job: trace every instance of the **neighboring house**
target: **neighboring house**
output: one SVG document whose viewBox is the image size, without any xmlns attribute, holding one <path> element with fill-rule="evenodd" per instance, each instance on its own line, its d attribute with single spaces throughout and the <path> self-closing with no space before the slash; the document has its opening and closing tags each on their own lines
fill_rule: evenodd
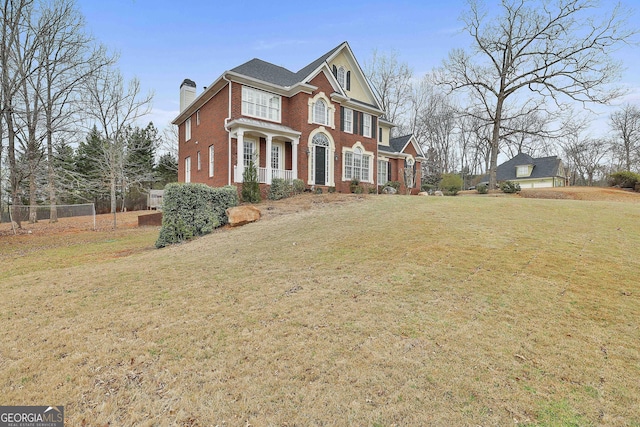
<svg viewBox="0 0 640 427">
<path fill-rule="evenodd" d="M 518 182 L 522 189 L 529 188 L 537 188 L 560 187 L 565 186 L 567 181 L 564 168 L 560 159 L 556 156 L 552 156 L 540 158 L 534 158 L 524 153 L 520 153 L 506 162 L 498 166 L 496 175 L 498 183 L 506 181 Z M 488 176 L 484 176 L 482 181 L 488 181 Z"/>
<path fill-rule="evenodd" d="M 301 179 L 310 187 L 333 187 L 340 192 L 348 192 L 351 179 L 357 179 L 366 186 L 383 185 L 389 180 L 403 181 L 404 167 L 411 168 L 416 186 L 420 184 L 420 164 L 425 156 L 412 137 L 399 138 L 400 143 L 389 139 L 393 124 L 383 119 L 383 111 L 348 44 L 344 42 L 297 72 L 257 59 L 253 59 L 224 73 L 196 97 L 196 84 L 186 78 L 180 88 L 180 113 L 173 123 L 179 126 L 179 160 L 178 181 L 183 182 L 199 182 L 214 186 L 242 183 L 244 169 L 252 162 L 258 169 L 259 183 L 269 186 L 274 178 Z"/>
</svg>

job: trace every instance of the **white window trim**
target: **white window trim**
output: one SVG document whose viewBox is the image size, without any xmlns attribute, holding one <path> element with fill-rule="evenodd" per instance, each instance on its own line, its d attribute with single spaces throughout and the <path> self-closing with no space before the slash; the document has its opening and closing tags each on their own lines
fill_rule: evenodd
<svg viewBox="0 0 640 427">
<path fill-rule="evenodd" d="M 200 112 L 199 108 L 196 112 L 196 126 L 199 126 L 200 124 Z"/>
<path fill-rule="evenodd" d="M 282 110 L 282 96 L 247 86 L 242 86 L 242 92 L 241 109 L 242 115 L 252 117 L 258 118 L 279 123 L 281 122 Z M 271 104 L 272 100 L 277 100 L 277 118 L 272 113 L 273 108 Z M 265 108 L 265 114 L 260 114 L 258 107 Z M 251 94 L 255 99 L 251 100 L 249 99 Z M 266 100 L 266 104 L 260 102 Z"/>
<path fill-rule="evenodd" d="M 339 66 L 337 69 L 336 76 L 336 80 L 337 78 L 338 82 L 343 89 L 346 89 L 346 75 L 347 71 L 344 66 Z"/>
<path fill-rule="evenodd" d="M 348 108 L 344 108 L 344 132 L 349 133 L 354 133 L 353 128 L 353 115 L 354 111 L 352 109 Z M 347 115 L 350 115 L 350 121 L 348 122 L 347 121 Z M 347 127 L 347 122 L 348 124 L 349 123 L 349 127 Z"/>
<path fill-rule="evenodd" d="M 209 177 L 213 177 L 215 172 L 214 167 L 214 160 L 215 150 L 213 145 L 209 145 L 209 154 Z"/>
<path fill-rule="evenodd" d="M 326 102 L 322 99 L 317 99 L 313 107 L 313 122 L 317 124 L 324 125 L 328 125 L 328 106 Z M 323 107 L 322 115 L 325 117 L 320 117 L 318 109 L 321 104 Z"/>
<path fill-rule="evenodd" d="M 379 185 L 383 185 L 387 183 L 388 181 L 388 173 L 389 163 L 388 159 L 380 159 L 379 157 L 378 161 L 377 178 L 377 184 Z M 383 166 L 384 164 L 384 169 L 380 167 L 382 163 Z M 385 173 L 382 175 L 380 174 L 383 172 Z"/>
<path fill-rule="evenodd" d="M 284 157 L 285 147 L 284 143 L 280 142 L 272 142 L 272 169 L 284 170 Z M 277 168 L 273 168 L 273 164 L 275 159 L 273 155 L 273 151 L 274 147 L 278 147 L 278 152 L 279 154 L 277 160 L 278 166 Z"/>
<path fill-rule="evenodd" d="M 353 164 L 347 166 L 347 153 L 350 153 L 352 157 L 357 147 L 362 151 L 363 160 L 366 159 L 367 161 L 368 179 L 360 179 L 361 182 L 374 183 L 374 173 L 373 165 L 374 153 L 370 151 L 365 150 L 364 146 L 358 141 L 351 147 L 343 147 L 342 154 L 342 180 L 345 181 L 351 181 L 351 180 L 355 174 L 353 172 Z M 347 176 L 346 169 L 348 166 L 351 167 L 351 176 Z M 360 173 L 364 168 L 361 163 L 360 169 Z"/>
<path fill-rule="evenodd" d="M 363 116 L 363 136 L 366 137 L 371 138 L 372 132 L 371 127 L 372 129 L 372 117 L 370 114 L 364 113 Z"/>
<path fill-rule="evenodd" d="M 313 124 L 317 122 L 314 121 L 315 117 L 314 108 L 317 100 L 321 99 L 324 101 L 327 108 L 327 123 L 317 123 L 318 124 L 330 127 L 331 129 L 335 129 L 335 116 L 336 108 L 331 102 L 329 98 L 322 92 L 320 92 L 313 97 L 308 99 L 308 124 Z"/>
<path fill-rule="evenodd" d="M 185 142 L 190 140 L 192 135 L 191 134 L 191 117 L 189 117 L 185 122 Z"/>
<path fill-rule="evenodd" d="M 190 183 L 191 181 L 191 159 L 189 156 L 185 158 L 185 183 Z"/>
<path fill-rule="evenodd" d="M 253 162 L 255 167 L 258 168 L 258 164 L 257 141 L 252 138 L 243 137 L 243 144 L 245 144 L 243 147 L 243 155 L 244 153 L 243 163 L 245 168 L 249 167 L 249 162 Z M 250 144 L 254 148 L 249 152 L 247 148 L 246 144 Z M 249 158 L 250 155 L 250 160 Z"/>
</svg>

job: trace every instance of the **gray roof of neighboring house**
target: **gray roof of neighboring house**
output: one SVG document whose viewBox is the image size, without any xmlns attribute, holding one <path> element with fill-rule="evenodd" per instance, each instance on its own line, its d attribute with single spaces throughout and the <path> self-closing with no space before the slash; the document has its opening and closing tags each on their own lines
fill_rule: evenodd
<svg viewBox="0 0 640 427">
<path fill-rule="evenodd" d="M 259 59 L 255 58 L 239 66 L 234 68 L 230 71 L 277 85 L 285 87 L 293 86 L 297 83 L 303 83 L 305 78 L 331 56 L 331 55 L 344 44 L 341 44 L 304 67 L 296 73 L 284 68 Z"/>
<path fill-rule="evenodd" d="M 520 153 L 511 159 L 501 164 L 497 167 L 496 176 L 497 181 L 511 181 L 519 179 L 536 179 L 560 176 L 559 172 L 561 161 L 557 156 L 553 156 L 538 158 L 534 158 L 524 153 Z M 521 165 L 533 165 L 533 169 L 531 175 L 527 177 L 516 177 L 516 167 Z M 482 177 L 481 181 L 488 181 L 488 174 Z"/>
<path fill-rule="evenodd" d="M 389 142 L 391 144 L 388 146 L 379 144 L 378 147 L 379 151 L 387 152 L 392 153 L 401 153 L 411 138 L 412 134 L 401 136 L 402 137 L 391 138 Z"/>
</svg>

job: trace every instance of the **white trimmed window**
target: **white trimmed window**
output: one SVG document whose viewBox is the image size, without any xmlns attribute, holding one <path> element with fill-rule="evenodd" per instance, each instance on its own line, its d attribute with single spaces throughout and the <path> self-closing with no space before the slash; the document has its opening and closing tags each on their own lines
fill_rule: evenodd
<svg viewBox="0 0 640 427">
<path fill-rule="evenodd" d="M 249 166 L 252 161 L 257 168 L 255 152 L 255 141 L 250 139 L 244 139 L 244 157 L 243 159 L 245 168 Z"/>
<path fill-rule="evenodd" d="M 191 117 L 190 117 L 186 120 L 185 125 L 185 141 L 189 141 L 191 138 Z"/>
<path fill-rule="evenodd" d="M 530 176 L 530 169 L 529 165 L 519 165 L 518 167 L 517 165 L 516 176 L 519 177 L 526 177 Z"/>
<path fill-rule="evenodd" d="M 340 65 L 337 69 L 337 73 L 336 77 L 341 87 L 346 88 L 346 72 L 344 67 Z"/>
<path fill-rule="evenodd" d="M 200 151 L 197 151 L 197 170 L 200 171 L 201 169 L 201 155 Z"/>
<path fill-rule="evenodd" d="M 196 126 L 199 126 L 200 124 L 200 112 L 199 108 L 196 112 Z"/>
<path fill-rule="evenodd" d="M 371 137 L 371 124 L 372 120 L 371 115 L 367 114 L 363 114 L 363 136 L 367 137 Z"/>
<path fill-rule="evenodd" d="M 324 100 L 319 99 L 314 103 L 313 112 L 313 119 L 314 123 L 325 125 L 328 125 L 328 112 L 327 106 Z"/>
<path fill-rule="evenodd" d="M 345 180 L 357 179 L 361 181 L 368 182 L 370 181 L 370 162 L 371 156 L 365 154 L 361 148 L 357 147 L 350 151 L 346 151 L 344 155 L 344 174 Z"/>
<path fill-rule="evenodd" d="M 388 181 L 388 168 L 389 164 L 388 161 L 382 160 L 378 160 L 378 162 L 377 181 L 378 185 L 385 185 Z"/>
<path fill-rule="evenodd" d="M 209 177 L 213 177 L 214 175 L 214 147 L 215 146 L 211 145 L 208 150 L 209 152 Z"/>
<path fill-rule="evenodd" d="M 185 183 L 187 183 L 191 182 L 191 161 L 190 157 L 186 157 L 185 160 Z"/>
<path fill-rule="evenodd" d="M 281 97 L 277 95 L 249 87 L 242 87 L 242 113 L 243 115 L 261 118 L 277 122 L 281 122 Z"/>
<path fill-rule="evenodd" d="M 353 133 L 353 110 L 346 108 L 344 110 L 344 131 L 349 133 Z"/>
</svg>

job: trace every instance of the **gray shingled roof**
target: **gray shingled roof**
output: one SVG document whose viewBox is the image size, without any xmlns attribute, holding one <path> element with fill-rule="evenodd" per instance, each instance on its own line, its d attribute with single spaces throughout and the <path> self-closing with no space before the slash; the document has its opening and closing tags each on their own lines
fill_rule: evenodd
<svg viewBox="0 0 640 427">
<path fill-rule="evenodd" d="M 519 154 L 498 166 L 496 173 L 496 178 L 498 182 L 505 181 L 513 181 L 519 179 L 538 179 L 558 176 L 561 160 L 556 156 L 552 156 L 540 158 L 534 158 L 524 153 Z M 530 164 L 534 166 L 530 177 L 516 177 L 516 167 L 520 165 L 528 165 Z M 481 181 L 488 181 L 488 174 L 482 177 Z"/>
<path fill-rule="evenodd" d="M 389 142 L 391 147 L 393 148 L 395 152 L 402 152 L 405 147 L 413 135 L 409 133 L 409 135 L 402 136 L 394 138 L 391 138 Z"/>
<path fill-rule="evenodd" d="M 325 61 L 338 49 L 344 44 L 341 44 L 304 67 L 299 72 L 295 73 L 283 67 L 278 66 L 262 60 L 255 58 L 241 65 L 230 70 L 239 74 L 266 82 L 285 87 L 289 87 L 299 83 L 303 83 L 305 78 L 314 70 L 320 66 Z"/>
</svg>

